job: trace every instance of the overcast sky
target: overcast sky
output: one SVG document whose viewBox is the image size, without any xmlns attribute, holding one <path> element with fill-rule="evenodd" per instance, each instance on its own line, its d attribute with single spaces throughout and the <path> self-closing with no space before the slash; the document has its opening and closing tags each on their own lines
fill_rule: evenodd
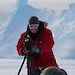
<svg viewBox="0 0 75 75">
<path fill-rule="evenodd" d="M 75 3 L 75 0 L 28 0 L 28 4 L 36 8 L 40 9 L 45 8 L 49 10 L 51 9 L 56 10 L 54 11 L 67 9 L 69 8 L 69 4 L 74 3 Z"/>
<path fill-rule="evenodd" d="M 16 7 L 17 0 L 0 0 L 0 27 L 5 23 L 8 18 L 10 14 Z"/>
</svg>

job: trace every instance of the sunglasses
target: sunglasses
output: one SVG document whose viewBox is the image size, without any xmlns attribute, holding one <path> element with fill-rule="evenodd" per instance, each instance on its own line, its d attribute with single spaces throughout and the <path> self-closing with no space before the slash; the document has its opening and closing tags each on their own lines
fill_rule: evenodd
<svg viewBox="0 0 75 75">
<path fill-rule="evenodd" d="M 38 24 L 33 24 L 29 25 L 30 28 L 34 28 L 32 27 L 36 28 L 40 25 Z"/>
</svg>

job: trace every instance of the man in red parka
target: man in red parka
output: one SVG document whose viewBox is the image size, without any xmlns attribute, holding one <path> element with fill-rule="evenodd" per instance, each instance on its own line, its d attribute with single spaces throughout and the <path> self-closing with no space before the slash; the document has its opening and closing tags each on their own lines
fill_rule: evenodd
<svg viewBox="0 0 75 75">
<path fill-rule="evenodd" d="M 29 65 L 33 68 L 32 69 L 31 75 L 36 75 L 40 75 L 40 68 L 44 68 L 52 66 L 57 67 L 58 67 L 58 66 L 55 59 L 52 49 L 52 48 L 54 44 L 54 42 L 51 30 L 47 29 L 44 25 L 44 22 L 37 20 L 39 19 L 35 16 L 31 16 L 33 17 L 30 17 L 28 26 L 27 27 L 27 31 L 23 33 L 22 34 L 19 40 L 18 39 L 17 48 L 18 54 L 22 56 L 27 55 L 25 56 L 30 55 L 31 59 L 32 57 L 31 65 Z M 35 73 L 36 71 L 36 74 Z"/>
</svg>

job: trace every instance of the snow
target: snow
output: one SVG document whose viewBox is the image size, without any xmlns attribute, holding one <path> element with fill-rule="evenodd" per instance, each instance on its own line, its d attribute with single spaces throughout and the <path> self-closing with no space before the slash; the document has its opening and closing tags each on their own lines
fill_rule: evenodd
<svg viewBox="0 0 75 75">
<path fill-rule="evenodd" d="M 23 59 L 0 59 L 0 75 L 11 75 L 9 74 L 13 75 L 17 75 L 18 72 L 21 65 Z M 20 74 L 21 75 L 26 75 L 27 71 L 26 73 L 27 68 L 26 70 L 26 65 L 25 63 Z"/>
<path fill-rule="evenodd" d="M 1 57 L 0 62 L 0 75 L 11 75 L 9 74 L 13 75 L 17 75 L 19 69 L 23 60 L 24 59 L 2 59 Z M 67 75 L 74 75 L 75 73 L 74 69 L 75 71 L 75 60 L 59 60 L 58 63 L 60 68 L 63 68 L 65 70 L 67 70 L 65 71 L 69 74 Z M 26 75 L 27 73 L 26 62 L 25 62 L 21 72 L 20 75 Z"/>
</svg>

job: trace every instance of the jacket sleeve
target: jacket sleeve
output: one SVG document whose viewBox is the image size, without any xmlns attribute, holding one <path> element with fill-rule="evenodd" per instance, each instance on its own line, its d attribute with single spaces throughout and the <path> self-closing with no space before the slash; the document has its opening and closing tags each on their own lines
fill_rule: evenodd
<svg viewBox="0 0 75 75">
<path fill-rule="evenodd" d="M 24 54 L 23 55 L 22 50 L 24 45 L 24 41 L 25 37 L 23 37 L 27 34 L 22 33 L 22 34 L 19 40 L 18 41 L 17 45 L 16 48 L 17 46 L 17 51 L 19 55 L 23 56 Z"/>
</svg>

